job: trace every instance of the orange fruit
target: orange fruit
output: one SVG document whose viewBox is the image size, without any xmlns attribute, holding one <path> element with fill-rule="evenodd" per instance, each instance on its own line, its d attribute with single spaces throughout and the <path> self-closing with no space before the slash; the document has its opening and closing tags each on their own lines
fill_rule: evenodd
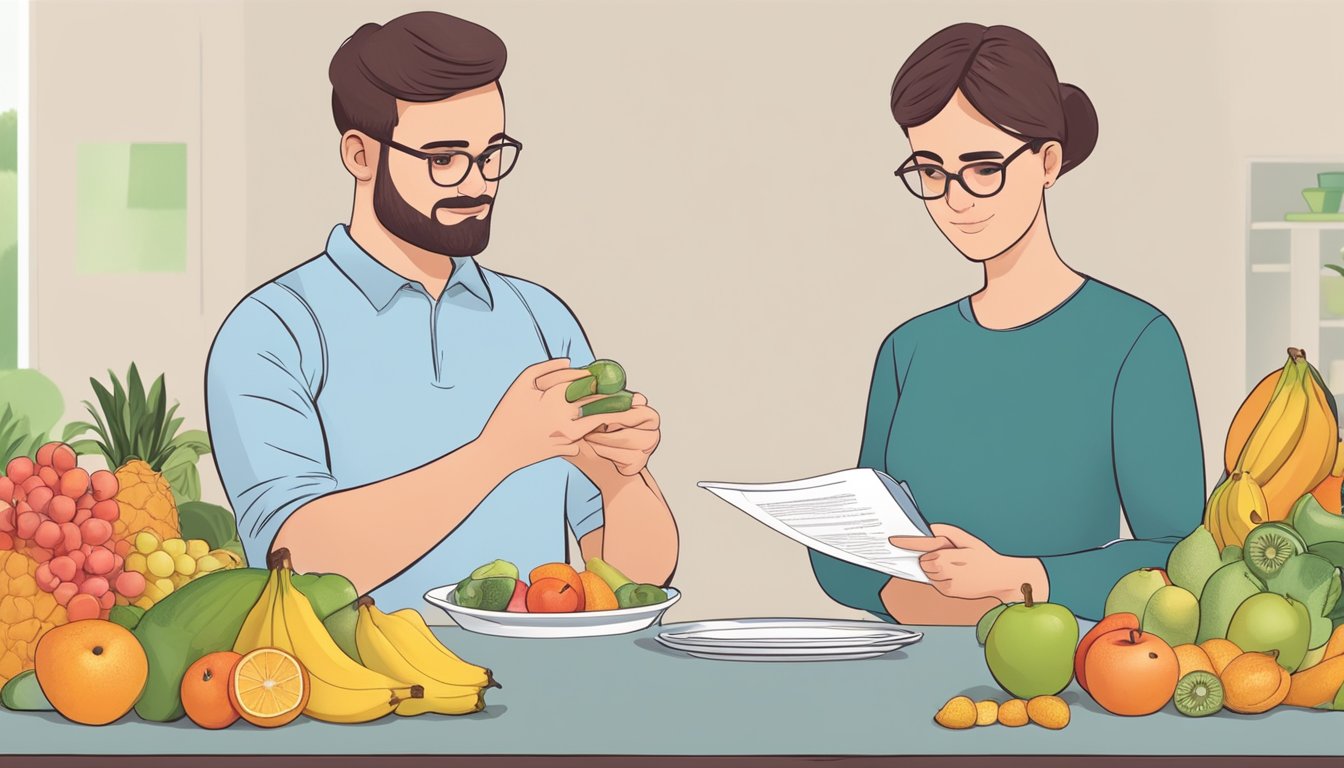
<svg viewBox="0 0 1344 768">
<path fill-rule="evenodd" d="M 584 609 L 582 594 L 571 587 L 567 582 L 554 578 L 543 578 L 532 583 L 525 596 L 527 611 L 531 613 L 564 613 L 579 612 Z"/>
<path fill-rule="evenodd" d="M 1220 676 L 1224 691 L 1224 705 L 1230 710 L 1244 714 L 1255 714 L 1267 711 L 1283 702 L 1290 691 L 1292 682 L 1290 673 L 1278 664 L 1274 653 L 1247 652 L 1240 655 L 1227 664 Z"/>
<path fill-rule="evenodd" d="M 1217 676 L 1217 672 L 1208 654 L 1204 649 L 1197 645 L 1190 643 L 1173 647 L 1179 666 L 1178 679 L 1183 677 L 1191 671 L 1201 670 Z"/>
<path fill-rule="evenodd" d="M 578 597 L 579 611 L 586 602 L 584 591 L 584 584 L 577 571 L 569 565 L 564 563 L 547 563 L 533 569 L 529 575 L 529 582 L 534 585 L 540 580 L 548 578 L 558 579 L 570 585 L 571 589 L 576 590 Z"/>
<path fill-rule="evenodd" d="M 39 639 L 35 655 L 35 675 L 44 694 L 55 709 L 70 721 L 90 725 L 102 725 L 113 722 L 129 712 L 144 689 L 148 675 L 148 659 L 140 643 L 130 631 L 118 624 L 100 619 L 85 619 L 53 628 Z"/>
<path fill-rule="evenodd" d="M 1163 708 L 1173 695 L 1178 681 L 1178 660 L 1172 648 L 1158 635 L 1134 629 L 1117 629 L 1099 636 L 1085 658 L 1086 677 L 1089 685 L 1087 691 L 1099 705 L 1113 714 L 1135 716 L 1152 714 Z"/>
<path fill-rule="evenodd" d="M 585 571 L 578 574 L 582 583 L 585 601 L 584 610 L 589 611 L 613 610 L 619 607 L 616 596 L 609 586 L 602 578 L 591 572 Z"/>
<path fill-rule="evenodd" d="M 236 664 L 242 658 L 240 654 L 227 650 L 205 655 L 190 666 L 184 675 L 180 688 L 181 700 L 187 716 L 200 727 L 211 729 L 226 728 L 240 717 L 233 705 L 229 690 L 229 680 Z"/>
<path fill-rule="evenodd" d="M 1088 687 L 1086 678 L 1085 659 L 1092 646 L 1100 636 L 1118 629 L 1140 629 L 1139 619 L 1135 614 L 1126 612 L 1118 612 L 1113 614 L 1106 616 L 1084 635 L 1079 642 L 1075 651 L 1074 669 L 1075 677 L 1080 687 L 1087 691 Z"/>
<path fill-rule="evenodd" d="M 1221 677 L 1224 669 L 1231 661 L 1242 654 L 1241 649 L 1230 641 L 1222 638 L 1211 638 L 1198 645 L 1208 657 L 1212 665 L 1214 674 Z"/>
<path fill-rule="evenodd" d="M 253 650 L 239 659 L 228 677 L 229 685 L 228 690 L 231 704 L 242 718 L 255 725 L 268 728 L 282 726 L 296 719 L 306 706 L 311 690 L 308 672 L 294 656 L 280 649 L 265 647 Z"/>
</svg>

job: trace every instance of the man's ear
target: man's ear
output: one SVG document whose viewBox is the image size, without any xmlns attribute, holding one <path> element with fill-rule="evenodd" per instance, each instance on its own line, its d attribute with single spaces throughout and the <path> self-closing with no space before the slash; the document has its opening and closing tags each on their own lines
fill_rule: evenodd
<svg viewBox="0 0 1344 768">
<path fill-rule="evenodd" d="M 341 142 L 341 153 L 343 162 L 348 172 L 359 181 L 371 181 L 375 176 L 376 144 L 372 139 L 362 132 L 355 130 L 349 130 L 342 135 Z"/>
<path fill-rule="evenodd" d="M 1044 144 L 1042 152 L 1044 175 L 1044 186 L 1049 189 L 1057 180 L 1062 168 L 1063 152 L 1062 145 L 1056 141 L 1051 141 Z"/>
</svg>

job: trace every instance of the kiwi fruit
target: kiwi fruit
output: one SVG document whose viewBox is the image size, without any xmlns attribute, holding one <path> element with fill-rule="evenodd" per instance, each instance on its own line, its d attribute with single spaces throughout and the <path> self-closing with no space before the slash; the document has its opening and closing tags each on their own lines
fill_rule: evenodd
<svg viewBox="0 0 1344 768">
<path fill-rule="evenodd" d="M 1224 693 L 1222 685 L 1216 676 L 1204 670 L 1197 670 L 1188 673 L 1178 681 L 1173 697 L 1173 701 L 1178 712 L 1186 716 L 1201 717 L 1216 713 L 1223 708 Z"/>
<path fill-rule="evenodd" d="M 1278 573 L 1291 557 L 1304 553 L 1307 547 L 1300 535 L 1290 527 L 1281 523 L 1267 523 L 1256 526 L 1248 533 L 1243 544 L 1243 557 L 1248 569 L 1262 581 L 1266 581 Z"/>
</svg>

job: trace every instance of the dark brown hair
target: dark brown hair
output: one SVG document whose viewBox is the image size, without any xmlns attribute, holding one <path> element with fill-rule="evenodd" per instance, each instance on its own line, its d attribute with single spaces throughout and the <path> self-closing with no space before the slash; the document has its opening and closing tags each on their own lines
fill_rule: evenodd
<svg viewBox="0 0 1344 768">
<path fill-rule="evenodd" d="M 427 102 L 438 101 L 498 81 L 506 63 L 506 47 L 500 38 L 485 27 L 443 13 L 428 11 L 405 14 L 382 25 L 370 22 L 359 27 L 339 48 L 330 62 L 329 77 L 333 87 L 332 106 L 336 126 L 341 133 L 354 129 L 385 140 L 397 123 L 396 101 Z"/>
<path fill-rule="evenodd" d="M 933 118 L 948 104 L 957 90 L 986 118 L 1023 141 L 1038 139 L 1059 140 L 1063 148 L 1061 175 L 1080 164 L 1094 149 L 1098 133 L 1098 119 L 1090 99 L 1077 86 L 1060 83 L 1049 56 L 1033 38 L 1014 27 L 961 23 L 947 27 L 930 37 L 912 53 L 896 75 L 891 94 L 891 110 L 904 132 Z"/>
</svg>

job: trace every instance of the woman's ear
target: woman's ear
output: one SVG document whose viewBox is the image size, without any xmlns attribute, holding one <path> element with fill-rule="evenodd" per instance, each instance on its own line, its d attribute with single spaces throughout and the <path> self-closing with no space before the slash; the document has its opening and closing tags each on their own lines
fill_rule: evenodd
<svg viewBox="0 0 1344 768">
<path fill-rule="evenodd" d="M 1058 178 L 1062 169 L 1063 155 L 1062 145 L 1057 141 L 1051 141 L 1044 144 L 1042 153 L 1044 176 L 1044 188 L 1050 188 Z"/>
<path fill-rule="evenodd" d="M 351 130 L 342 135 L 341 142 L 341 153 L 343 162 L 348 172 L 359 181 L 371 181 L 375 176 L 374 157 L 374 143 L 367 135 L 355 130 Z"/>
</svg>

